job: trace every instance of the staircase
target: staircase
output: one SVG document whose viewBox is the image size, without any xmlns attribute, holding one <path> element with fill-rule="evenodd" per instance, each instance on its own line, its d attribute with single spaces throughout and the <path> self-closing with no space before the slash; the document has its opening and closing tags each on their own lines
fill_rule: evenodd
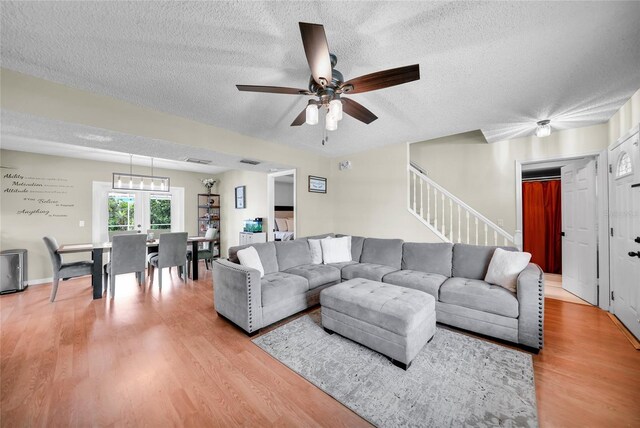
<svg viewBox="0 0 640 428">
<path fill-rule="evenodd" d="M 486 245 L 515 246 L 514 237 L 449 192 L 427 176 L 419 166 L 412 162 L 407 166 L 408 194 L 408 210 L 420 221 L 445 242 L 462 243 L 477 245 Z"/>
</svg>

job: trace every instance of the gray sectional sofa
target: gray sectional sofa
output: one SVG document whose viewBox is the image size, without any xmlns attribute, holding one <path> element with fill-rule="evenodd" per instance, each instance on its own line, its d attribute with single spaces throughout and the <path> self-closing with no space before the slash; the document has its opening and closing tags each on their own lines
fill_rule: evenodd
<svg viewBox="0 0 640 428">
<path fill-rule="evenodd" d="M 415 289 L 432 295 L 436 301 L 436 318 L 438 322 L 522 345 L 539 351 L 543 345 L 543 316 L 544 312 L 543 273 L 537 265 L 531 263 L 518 277 L 516 293 L 484 281 L 488 266 L 496 247 L 441 243 L 410 243 L 397 239 L 378 239 L 353 236 L 351 240 L 352 261 L 333 264 L 312 264 L 307 238 L 302 238 L 291 241 L 271 242 L 251 245 L 257 250 L 265 271 L 263 279 L 258 271 L 240 265 L 236 255 L 239 250 L 248 246 L 230 247 L 228 260 L 218 260 L 213 263 L 214 302 L 217 312 L 251 334 L 262 328 L 319 303 L 319 295 L 322 290 L 343 280 L 363 278 Z M 515 248 L 501 247 L 515 252 Z M 310 237 L 318 239 L 329 235 Z"/>
</svg>

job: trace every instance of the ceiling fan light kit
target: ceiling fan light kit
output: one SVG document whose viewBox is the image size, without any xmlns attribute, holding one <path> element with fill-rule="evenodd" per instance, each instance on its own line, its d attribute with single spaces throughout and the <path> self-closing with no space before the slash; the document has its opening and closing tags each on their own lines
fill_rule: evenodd
<svg viewBox="0 0 640 428">
<path fill-rule="evenodd" d="M 540 138 L 546 137 L 550 135 L 551 131 L 550 120 L 542 120 L 537 122 L 537 127 L 535 131 L 535 135 Z"/>
<path fill-rule="evenodd" d="M 304 49 L 311 73 L 307 90 L 285 87 L 250 85 L 236 85 L 240 91 L 312 96 L 318 99 L 311 99 L 303 111 L 292 121 L 291 126 L 299 126 L 303 124 L 317 125 L 319 117 L 319 109 L 326 108 L 325 123 L 325 130 L 330 131 L 336 130 L 339 122 L 345 113 L 366 124 L 376 121 L 377 116 L 356 101 L 342 97 L 343 94 L 354 94 L 372 91 L 402 84 L 421 79 L 418 64 L 381 71 L 362 76 L 346 81 L 341 72 L 335 69 L 337 62 L 337 56 L 329 52 L 329 50 L 323 25 L 300 22 L 299 25 Z"/>
</svg>

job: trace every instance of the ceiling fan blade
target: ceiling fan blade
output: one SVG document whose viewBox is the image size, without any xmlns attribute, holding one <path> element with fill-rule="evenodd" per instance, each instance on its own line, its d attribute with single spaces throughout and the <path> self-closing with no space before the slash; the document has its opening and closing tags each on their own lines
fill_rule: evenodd
<svg viewBox="0 0 640 428">
<path fill-rule="evenodd" d="M 308 90 L 302 89 L 284 87 L 270 86 L 248 85 L 236 85 L 239 91 L 257 92 L 268 93 L 282 94 L 305 95 L 312 95 Z"/>
<path fill-rule="evenodd" d="M 376 120 L 377 116 L 360 104 L 350 99 L 345 98 L 341 98 L 343 105 L 343 112 L 366 124 L 368 124 Z"/>
<path fill-rule="evenodd" d="M 323 25 L 300 22 L 299 25 L 302 39 L 306 56 L 313 78 L 319 85 L 324 86 L 331 82 L 332 78 L 332 70 L 329 50 Z"/>
<path fill-rule="evenodd" d="M 290 126 L 299 126 L 305 123 L 306 119 L 306 106 L 302 111 L 294 120 L 291 124 Z"/>
<path fill-rule="evenodd" d="M 344 88 L 348 85 L 353 86 L 353 89 L 345 90 L 345 93 L 353 94 L 366 92 L 385 88 L 406 83 L 420 79 L 420 73 L 418 63 L 413 65 L 385 70 L 354 78 L 344 83 L 341 87 Z"/>
</svg>

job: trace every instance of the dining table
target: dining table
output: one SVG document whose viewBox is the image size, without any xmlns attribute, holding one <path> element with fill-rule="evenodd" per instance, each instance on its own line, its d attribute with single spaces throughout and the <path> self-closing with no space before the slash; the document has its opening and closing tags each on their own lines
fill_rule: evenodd
<svg viewBox="0 0 640 428">
<path fill-rule="evenodd" d="M 103 254 L 111 251 L 112 246 L 112 242 L 100 242 L 96 243 L 65 244 L 60 246 L 57 251 L 60 254 L 67 254 L 87 252 L 91 252 L 93 261 L 92 276 L 93 299 L 98 299 L 102 298 L 103 292 L 102 286 L 103 264 Z M 191 271 L 193 280 L 198 280 L 199 276 L 198 269 L 198 259 L 199 243 L 214 242 L 218 239 L 211 239 L 200 236 L 188 237 L 187 242 L 191 244 L 192 254 L 192 260 L 191 258 L 192 267 Z M 147 248 L 159 247 L 159 239 L 147 240 Z"/>
</svg>

